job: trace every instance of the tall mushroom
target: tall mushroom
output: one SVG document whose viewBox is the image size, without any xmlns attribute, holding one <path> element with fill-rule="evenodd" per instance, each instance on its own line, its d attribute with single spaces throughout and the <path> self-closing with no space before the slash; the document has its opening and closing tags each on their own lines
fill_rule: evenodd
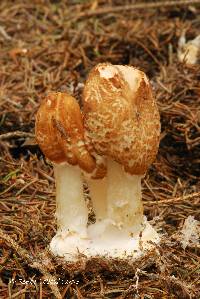
<svg viewBox="0 0 200 299">
<path fill-rule="evenodd" d="M 77 101 L 71 96 L 67 94 L 52 92 L 43 101 L 36 115 L 36 123 L 35 128 L 36 138 L 40 147 L 47 158 L 53 163 L 56 182 L 56 200 L 57 206 L 56 211 L 58 231 L 56 235 L 53 239 L 50 246 L 54 254 L 59 255 L 68 255 L 66 259 L 75 259 L 74 255 L 77 254 L 77 250 L 82 250 L 86 247 L 88 212 L 83 193 L 83 181 L 81 169 L 88 173 L 92 173 L 95 169 L 95 161 L 91 156 L 85 147 L 84 140 L 83 124 L 81 112 Z"/>
<path fill-rule="evenodd" d="M 102 229 L 99 230 L 100 222 L 90 227 L 90 237 L 94 238 L 95 242 L 99 244 L 105 239 L 109 242 L 103 244 L 112 250 L 107 252 L 112 255 L 113 248 L 120 251 L 126 250 L 130 253 L 134 249 L 132 236 L 134 236 L 138 246 L 140 232 L 143 230 L 143 240 L 158 240 L 158 235 L 150 225 L 144 220 L 141 193 L 141 180 L 150 165 L 154 160 L 158 149 L 160 129 L 160 120 L 158 110 L 152 92 L 149 81 L 143 72 L 130 66 L 114 65 L 107 63 L 96 65 L 91 71 L 85 85 L 83 95 L 83 105 L 85 136 L 86 141 L 92 148 L 90 152 L 107 160 L 107 189 L 105 197 L 103 201 L 107 207 L 105 218 L 102 222 Z M 97 226 L 98 224 L 99 235 L 97 236 Z M 109 223 L 106 228 L 105 222 Z"/>
</svg>

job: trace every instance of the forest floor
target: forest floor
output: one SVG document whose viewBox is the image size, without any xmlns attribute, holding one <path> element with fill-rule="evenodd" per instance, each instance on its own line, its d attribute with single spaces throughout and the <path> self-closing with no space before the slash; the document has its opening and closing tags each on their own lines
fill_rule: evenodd
<svg viewBox="0 0 200 299">
<path fill-rule="evenodd" d="M 200 218 L 200 64 L 189 65 L 177 59 L 178 41 L 185 31 L 187 41 L 193 39 L 200 34 L 200 1 L 164 1 L 142 1 L 102 0 L 87 1 L 15 0 L 0 0 L 0 207 L 0 298 L 147 298 L 169 299 L 200 298 L 200 247 L 194 236 L 184 235 L 183 230 L 184 223 L 195 229 Z M 53 257 L 47 248 L 56 231 L 55 212 L 55 186 L 52 166 L 44 160 L 40 150 L 34 138 L 35 114 L 44 95 L 51 91 L 68 91 L 80 99 L 82 86 L 90 69 L 98 63 L 106 61 L 116 64 L 129 64 L 137 67 L 146 73 L 150 79 L 157 102 L 161 117 L 162 128 L 159 151 L 156 159 L 143 180 L 143 198 L 145 215 L 162 235 L 162 239 L 156 250 L 140 260 L 128 265 L 96 260 L 90 261 L 75 268 L 59 258 Z M 48 283 L 50 279 L 56 283 Z"/>
</svg>

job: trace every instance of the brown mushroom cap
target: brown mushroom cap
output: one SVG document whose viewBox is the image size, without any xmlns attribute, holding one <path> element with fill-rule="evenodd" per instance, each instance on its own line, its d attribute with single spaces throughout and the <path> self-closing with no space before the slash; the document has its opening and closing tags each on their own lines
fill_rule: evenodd
<svg viewBox="0 0 200 299">
<path fill-rule="evenodd" d="M 95 152 L 100 155 L 109 157 L 123 165 L 126 172 L 137 175 L 143 175 L 155 158 L 159 146 L 160 124 L 160 119 L 158 110 L 152 92 L 149 82 L 145 74 L 141 71 L 135 68 L 128 66 L 122 66 L 112 65 L 108 63 L 104 63 L 96 66 L 91 71 L 85 85 L 83 95 L 83 102 L 84 124 L 86 130 L 85 137 L 88 143 L 92 145 Z"/>
<path fill-rule="evenodd" d="M 37 113 L 35 128 L 36 139 L 45 156 L 50 160 L 55 163 L 67 162 L 73 165 L 79 165 L 84 170 L 89 173 L 95 169 L 95 160 L 91 156 L 87 150 L 84 143 L 84 132 L 82 116 L 78 103 L 73 97 L 65 93 L 55 92 L 51 92 L 43 101 Z"/>
</svg>

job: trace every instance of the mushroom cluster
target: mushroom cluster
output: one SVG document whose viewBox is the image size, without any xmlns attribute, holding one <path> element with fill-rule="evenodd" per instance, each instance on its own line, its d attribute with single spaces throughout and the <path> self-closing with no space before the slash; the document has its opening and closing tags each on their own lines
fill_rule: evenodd
<svg viewBox="0 0 200 299">
<path fill-rule="evenodd" d="M 72 96 L 62 93 L 51 93 L 43 100 L 36 117 L 36 136 L 38 143 L 46 157 L 51 160 L 54 166 L 56 182 L 56 200 L 57 204 L 56 213 L 58 228 L 57 233 L 49 246 L 55 255 L 64 256 L 66 260 L 76 261 L 80 253 L 88 258 L 96 256 L 125 259 L 130 257 L 136 258 L 152 247 L 152 242 L 159 242 L 159 236 L 143 215 L 143 209 L 141 193 L 141 180 L 148 168 L 154 160 L 159 146 L 160 122 L 158 110 L 152 92 L 149 80 L 143 72 L 131 66 L 114 65 L 107 63 L 101 63 L 92 69 L 85 84 L 83 94 L 83 109 L 82 113 L 76 100 Z M 88 209 L 84 198 L 83 185 L 84 180 L 88 186 L 96 219 L 95 223 L 88 225 Z"/>
</svg>

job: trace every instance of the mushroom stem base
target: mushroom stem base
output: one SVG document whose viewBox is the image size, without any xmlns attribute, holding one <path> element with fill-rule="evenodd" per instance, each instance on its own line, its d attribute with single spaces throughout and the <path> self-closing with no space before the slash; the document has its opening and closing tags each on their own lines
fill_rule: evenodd
<svg viewBox="0 0 200 299">
<path fill-rule="evenodd" d="M 103 233 L 99 234 L 95 234 L 89 226 L 88 231 L 88 238 L 86 239 L 81 238 L 77 235 L 67 236 L 63 239 L 58 233 L 52 240 L 50 246 L 51 251 L 56 255 L 64 257 L 65 260 L 71 262 L 77 262 L 80 258 L 91 259 L 89 258 L 100 257 L 109 259 L 117 259 L 124 260 L 133 259 L 137 259 L 143 256 L 148 252 L 154 248 L 155 244 L 159 243 L 160 239 L 158 233 L 154 229 L 147 221 L 145 217 L 142 225 L 143 229 L 139 232 L 133 236 L 127 234 L 122 230 L 120 230 L 108 222 L 105 224 Z M 102 233 L 102 227 L 101 230 Z"/>
</svg>

